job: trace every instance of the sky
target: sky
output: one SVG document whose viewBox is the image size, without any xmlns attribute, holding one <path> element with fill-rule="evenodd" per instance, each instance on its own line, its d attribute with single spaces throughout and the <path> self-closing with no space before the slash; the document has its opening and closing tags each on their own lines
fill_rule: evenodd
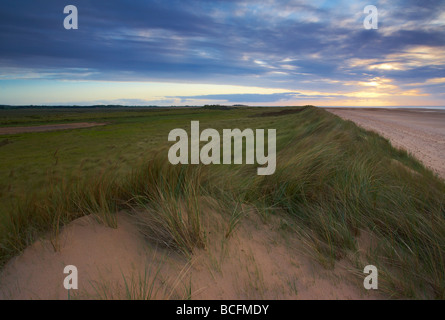
<svg viewBox="0 0 445 320">
<path fill-rule="evenodd" d="M 445 106 L 445 0 L 309 0 L 279 1 L 185 0 L 64 0 L 10 0 L 0 2 L 0 105 L 81 105 L 102 104 L 178 106 L 182 105 L 233 104 L 272 106 L 312 105 L 323 106 Z M 65 5 L 75 5 L 78 11 L 78 29 L 64 29 L 64 21 L 68 14 L 63 13 Z M 365 29 L 363 22 L 368 14 L 363 11 L 367 5 L 374 5 L 378 11 L 378 29 Z"/>
</svg>

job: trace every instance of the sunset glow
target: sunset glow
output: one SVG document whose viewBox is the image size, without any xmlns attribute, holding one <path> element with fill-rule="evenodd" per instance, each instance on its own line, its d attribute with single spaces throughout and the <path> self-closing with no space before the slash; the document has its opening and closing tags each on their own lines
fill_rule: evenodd
<svg viewBox="0 0 445 320">
<path fill-rule="evenodd" d="M 445 37 L 444 28 L 445 4 L 441 1 L 429 2 L 428 8 L 418 1 L 375 1 L 374 5 L 379 9 L 379 29 L 366 30 L 363 26 L 365 1 L 200 1 L 134 1 L 130 3 L 119 1 L 73 1 L 79 12 L 79 30 L 64 30 L 63 4 L 55 0 L 40 2 L 25 0 L 3 5 L 0 34 L 3 47 L 0 53 L 0 104 L 19 105 L 30 104 L 71 105 L 108 104 L 169 106 L 174 105 L 233 104 L 279 106 L 311 104 L 321 106 L 445 106 Z"/>
</svg>

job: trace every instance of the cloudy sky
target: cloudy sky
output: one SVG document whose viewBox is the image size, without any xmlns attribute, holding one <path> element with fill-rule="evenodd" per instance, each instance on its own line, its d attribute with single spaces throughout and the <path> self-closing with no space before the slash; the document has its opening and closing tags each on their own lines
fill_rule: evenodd
<svg viewBox="0 0 445 320">
<path fill-rule="evenodd" d="M 255 1 L 215 0 L 211 1 L 189 0 L 131 0 L 65 0 L 10 0 L 0 2 L 0 104 L 75 104 L 172 105 L 235 104 L 261 105 L 378 106 L 445 106 L 445 0 L 331 0 Z M 67 15 L 62 11 L 66 5 L 74 5 L 78 8 L 79 29 L 67 31 L 62 24 Z M 378 30 L 365 30 L 363 23 L 365 18 L 364 7 L 370 4 L 378 8 Z"/>
</svg>

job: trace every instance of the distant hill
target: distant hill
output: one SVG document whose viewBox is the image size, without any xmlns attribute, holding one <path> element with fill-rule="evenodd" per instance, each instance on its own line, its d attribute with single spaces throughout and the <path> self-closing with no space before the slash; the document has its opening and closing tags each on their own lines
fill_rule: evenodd
<svg viewBox="0 0 445 320">
<path fill-rule="evenodd" d="M 230 110 L 235 108 L 233 107 L 223 105 L 205 105 L 201 108 L 203 109 L 214 110 Z"/>
<path fill-rule="evenodd" d="M 108 108 L 106 109 L 115 108 L 161 108 L 158 106 L 135 106 L 113 105 L 91 105 L 87 106 L 71 105 L 50 105 L 52 106 L 44 105 L 26 105 L 18 106 L 4 105 L 0 105 L 0 109 L 55 109 L 61 109 L 80 108 L 84 109 L 93 108 Z"/>
</svg>

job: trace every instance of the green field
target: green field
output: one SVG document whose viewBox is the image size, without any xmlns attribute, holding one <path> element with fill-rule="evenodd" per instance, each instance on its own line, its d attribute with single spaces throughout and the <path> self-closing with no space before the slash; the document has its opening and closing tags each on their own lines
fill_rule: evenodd
<svg viewBox="0 0 445 320">
<path fill-rule="evenodd" d="M 240 107 L 227 109 L 195 108 L 125 108 L 27 109 L 0 110 L 0 126 L 21 126 L 76 122 L 104 122 L 108 125 L 91 128 L 0 136 L 0 261 L 2 265 L 21 252 L 41 235 L 49 233 L 56 237 L 61 226 L 85 214 L 95 214 L 108 226 L 115 226 L 115 212 L 139 205 L 150 206 L 155 217 L 140 217 L 148 237 L 186 255 L 193 254 L 194 247 L 205 247 L 206 238 L 196 200 L 200 195 L 211 196 L 232 215 L 240 203 L 254 207 L 265 223 L 272 223 L 270 217 L 276 214 L 285 214 L 289 223 L 282 227 L 285 232 L 296 233 L 305 244 L 310 255 L 327 268 L 332 268 L 337 261 L 356 252 L 358 239 L 365 232 L 378 239 L 378 246 L 370 249 L 366 254 L 379 268 L 380 287 L 391 297 L 426 298 L 445 299 L 445 183 L 406 152 L 393 148 L 387 140 L 374 133 L 368 132 L 321 109 L 313 107 L 277 108 Z M 277 129 L 277 170 L 272 176 L 257 176 L 255 165 L 170 165 L 167 159 L 168 147 L 173 144 L 167 141 L 168 132 L 175 128 L 189 129 L 191 120 L 199 120 L 201 129 L 210 128 L 221 130 L 227 128 Z M 186 222 L 178 218 L 178 202 L 185 203 Z M 238 217 L 234 214 L 232 223 L 235 229 Z"/>
</svg>

